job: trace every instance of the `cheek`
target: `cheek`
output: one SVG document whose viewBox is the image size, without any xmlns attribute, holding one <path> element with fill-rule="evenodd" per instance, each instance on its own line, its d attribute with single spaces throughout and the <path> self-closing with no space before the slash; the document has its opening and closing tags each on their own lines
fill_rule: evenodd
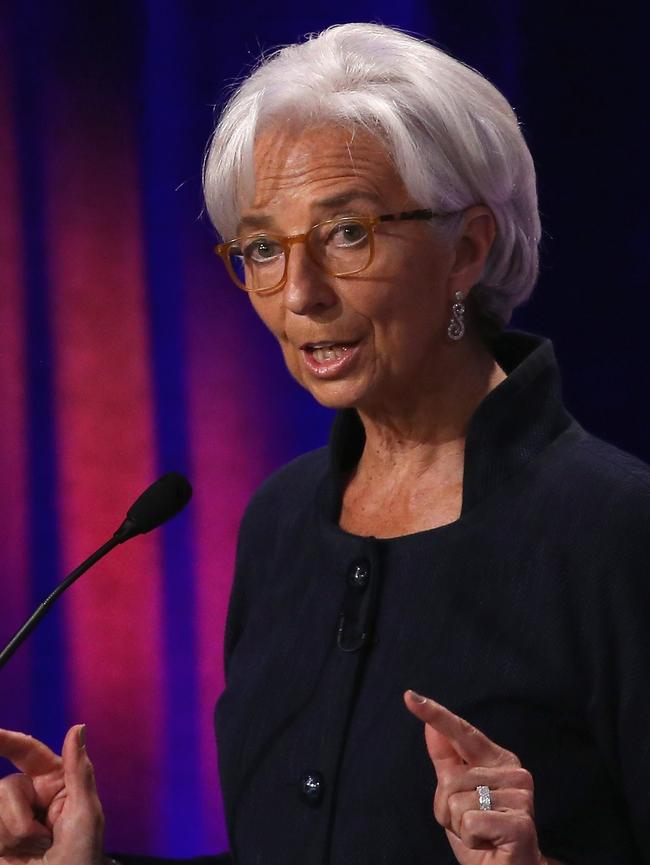
<svg viewBox="0 0 650 865">
<path fill-rule="evenodd" d="M 254 295 L 250 295 L 250 301 L 253 308 L 262 322 L 276 339 L 282 351 L 287 367 L 292 374 L 296 375 L 299 359 L 297 351 L 286 338 L 283 306 L 277 302 L 273 296 L 261 297 Z"/>
<path fill-rule="evenodd" d="M 446 311 L 444 299 L 431 283 L 405 282 L 397 289 L 384 295 L 383 302 L 366 311 L 371 326 L 375 352 L 378 360 L 392 368 L 404 368 L 419 364 L 431 352 L 446 328 Z"/>
<path fill-rule="evenodd" d="M 431 333 L 437 329 L 451 308 L 446 301 L 446 279 L 448 264 L 446 257 L 437 249 L 425 255 L 417 248 L 410 250 L 403 250 L 400 256 L 387 257 L 381 263 L 382 279 L 377 281 L 374 293 L 368 292 L 364 306 L 368 317 L 373 321 L 376 330 L 387 338 L 400 339 Z"/>
</svg>

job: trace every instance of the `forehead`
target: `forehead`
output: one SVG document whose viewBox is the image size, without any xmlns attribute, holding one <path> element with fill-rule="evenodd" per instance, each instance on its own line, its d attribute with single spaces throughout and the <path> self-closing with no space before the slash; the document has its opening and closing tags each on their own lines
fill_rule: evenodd
<svg viewBox="0 0 650 865">
<path fill-rule="evenodd" d="M 273 209 L 299 205 L 305 206 L 357 191 L 363 196 L 387 203 L 397 196 L 403 198 L 405 189 L 388 152 L 379 138 L 360 128 L 351 129 L 332 124 L 300 130 L 290 127 L 272 127 L 263 131 L 256 140 L 254 154 L 255 182 L 253 198 L 243 210 L 243 214 L 262 211 L 270 213 Z"/>
</svg>

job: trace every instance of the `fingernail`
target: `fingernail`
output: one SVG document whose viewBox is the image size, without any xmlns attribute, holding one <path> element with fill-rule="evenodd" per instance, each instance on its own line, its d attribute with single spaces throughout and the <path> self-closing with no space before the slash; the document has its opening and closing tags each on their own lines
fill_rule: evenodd
<svg viewBox="0 0 650 865">
<path fill-rule="evenodd" d="M 412 690 L 408 690 L 411 697 L 415 702 L 423 704 L 427 702 L 427 698 Z"/>
<path fill-rule="evenodd" d="M 86 726 L 85 724 L 79 728 L 78 735 L 79 745 L 82 750 L 86 747 Z"/>
</svg>

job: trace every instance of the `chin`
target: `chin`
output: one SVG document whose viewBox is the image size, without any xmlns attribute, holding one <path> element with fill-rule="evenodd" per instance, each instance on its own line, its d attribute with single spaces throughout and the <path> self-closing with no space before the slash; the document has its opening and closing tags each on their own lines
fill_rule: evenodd
<svg viewBox="0 0 650 865">
<path fill-rule="evenodd" d="M 370 390 L 369 383 L 362 371 L 358 370 L 354 373 L 337 378 L 327 379 L 318 379 L 306 373 L 299 359 L 295 363 L 291 362 L 286 357 L 288 370 L 297 383 L 309 393 L 322 406 L 335 410 L 358 407 L 367 397 Z"/>
<path fill-rule="evenodd" d="M 353 386 L 351 382 L 343 380 L 318 383 L 306 383 L 300 380 L 300 383 L 311 395 L 317 402 L 327 408 L 338 410 L 357 407 L 363 400 L 363 392 L 361 388 Z"/>
</svg>

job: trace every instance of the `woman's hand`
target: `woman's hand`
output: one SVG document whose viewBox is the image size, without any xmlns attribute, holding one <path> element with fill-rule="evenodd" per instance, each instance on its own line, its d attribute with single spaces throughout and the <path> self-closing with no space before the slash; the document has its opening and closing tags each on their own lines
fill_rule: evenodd
<svg viewBox="0 0 650 865">
<path fill-rule="evenodd" d="M 408 691 L 404 695 L 407 708 L 424 723 L 427 749 L 437 775 L 438 783 L 434 799 L 434 816 L 445 829 L 453 852 L 460 865 L 553 865 L 540 853 L 534 819 L 533 780 L 515 755 L 499 746 L 466 721 L 432 700 Z M 490 789 L 491 810 L 480 810 L 477 789 L 481 785 Z"/>
<path fill-rule="evenodd" d="M 15 774 L 0 780 L 0 865 L 103 865 L 103 813 L 96 789 L 93 768 L 85 749 L 85 727 L 75 726 L 68 730 L 60 757 L 39 741 L 21 733 L 0 730 L 0 755 L 10 760 L 22 774 Z"/>
</svg>

